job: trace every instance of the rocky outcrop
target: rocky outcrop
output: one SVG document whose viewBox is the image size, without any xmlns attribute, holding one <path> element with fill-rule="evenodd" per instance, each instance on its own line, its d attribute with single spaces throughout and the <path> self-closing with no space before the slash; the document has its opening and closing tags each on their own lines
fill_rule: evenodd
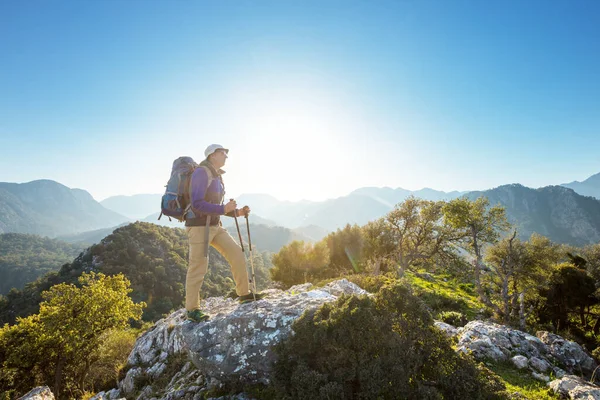
<svg viewBox="0 0 600 400">
<path fill-rule="evenodd" d="M 241 305 L 229 298 L 210 298 L 203 301 L 203 310 L 212 317 L 207 322 L 195 323 L 185 320 L 185 310 L 180 310 L 159 321 L 138 339 L 129 357 L 126 375 L 115 389 L 97 394 L 91 400 L 115 400 L 123 398 L 142 400 L 204 399 L 227 383 L 239 387 L 251 383 L 269 383 L 270 369 L 275 356 L 272 346 L 290 335 L 292 323 L 305 312 L 310 312 L 344 294 L 369 294 L 346 280 L 338 280 L 318 289 L 309 284 L 295 286 L 286 291 L 272 290 L 266 292 L 266 298 L 257 302 Z M 552 375 L 559 378 L 548 384 L 558 395 L 574 399 L 599 399 L 600 388 L 574 375 L 592 375 L 597 365 L 580 345 L 548 332 L 538 332 L 537 337 L 505 326 L 483 321 L 472 321 L 460 329 L 438 321 L 434 324 L 447 335 L 456 339 L 457 351 L 468 353 L 481 361 L 511 362 L 515 368 L 545 382 L 549 382 Z M 48 399 L 53 397 L 27 397 L 44 388 L 37 388 L 22 398 Z M 240 392 L 235 398 L 249 400 L 249 396 Z"/>
<path fill-rule="evenodd" d="M 600 387 L 597 386 L 585 381 L 579 377 L 572 375 L 567 375 L 559 379 L 552 381 L 549 385 L 552 390 L 561 397 L 574 400 L 600 400 Z"/>
<path fill-rule="evenodd" d="M 546 332 L 539 332 L 534 336 L 505 326 L 483 321 L 472 321 L 464 327 L 457 330 L 458 342 L 458 351 L 472 354 L 476 359 L 483 360 L 504 361 L 511 360 L 516 368 L 523 369 L 528 368 L 537 379 L 544 380 L 549 380 L 549 375 L 561 377 L 567 373 L 587 376 L 591 376 L 597 364 L 585 350 L 575 342 L 568 341 L 557 335 Z"/>
<path fill-rule="evenodd" d="M 119 384 L 119 395 L 144 399 L 156 398 L 169 399 L 194 399 L 206 390 L 214 389 L 225 383 L 268 383 L 271 366 L 275 356 L 271 347 L 289 335 L 292 323 L 305 312 L 314 310 L 325 303 L 334 301 L 343 294 L 368 294 L 364 290 L 346 280 L 340 280 L 331 283 L 322 288 L 314 288 L 309 284 L 295 286 L 286 291 L 276 290 L 266 291 L 266 298 L 257 302 L 240 305 L 233 299 L 219 297 L 206 299 L 201 308 L 212 317 L 202 324 L 185 320 L 185 310 L 180 310 L 157 322 L 154 327 L 138 339 L 128 359 L 129 369 L 125 377 Z M 160 381 L 165 382 L 167 387 L 158 387 L 152 383 Z M 174 370 L 173 377 L 164 375 Z"/>
<path fill-rule="evenodd" d="M 454 331 L 452 326 L 441 323 L 435 324 L 448 335 L 454 333 L 458 340 L 458 351 L 472 354 L 476 359 L 484 361 L 491 360 L 498 362 L 510 360 L 517 369 L 530 373 L 535 379 L 546 382 L 555 393 L 565 398 L 572 399 L 600 399 L 600 387 L 583 380 L 580 375 L 590 378 L 598 366 L 592 357 L 578 344 L 551 333 L 543 331 L 537 332 L 535 337 L 531 335 L 505 326 L 483 321 L 472 321 L 465 326 Z M 559 377 L 550 383 L 550 376 Z"/>
<path fill-rule="evenodd" d="M 33 389 L 17 400 L 54 400 L 55 398 L 48 386 L 40 386 L 42 387 L 37 387 Z"/>
</svg>

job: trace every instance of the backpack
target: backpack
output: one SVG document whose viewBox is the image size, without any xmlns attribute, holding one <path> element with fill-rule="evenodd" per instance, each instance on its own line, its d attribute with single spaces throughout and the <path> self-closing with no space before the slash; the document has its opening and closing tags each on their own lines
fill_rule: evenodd
<svg viewBox="0 0 600 400">
<path fill-rule="evenodd" d="M 190 187 L 192 174 L 199 165 L 190 157 L 179 157 L 173 163 L 170 177 L 167 183 L 165 192 L 161 199 L 161 212 L 158 218 L 159 219 L 165 214 L 171 221 L 171 217 L 183 222 L 186 218 L 187 213 L 191 207 L 190 198 Z M 212 183 L 213 177 L 211 171 L 206 167 L 202 166 L 207 171 L 208 179 L 208 187 Z"/>
</svg>

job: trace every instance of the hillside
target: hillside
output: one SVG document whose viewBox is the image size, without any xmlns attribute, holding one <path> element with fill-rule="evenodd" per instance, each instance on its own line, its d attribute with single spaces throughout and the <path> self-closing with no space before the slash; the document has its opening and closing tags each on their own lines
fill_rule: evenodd
<svg viewBox="0 0 600 400">
<path fill-rule="evenodd" d="M 88 192 L 78 189 L 71 189 L 59 183 L 49 180 L 38 180 L 21 184 L 0 182 L 0 233 L 26 233 L 52 237 L 71 234 L 115 226 L 128 220 L 123 216 L 107 209 L 97 202 L 93 198 Z"/>
<path fill-rule="evenodd" d="M 144 301 L 149 305 L 144 313 L 144 320 L 155 320 L 164 314 L 182 306 L 184 298 L 184 286 L 187 267 L 188 251 L 187 237 L 183 229 L 174 229 L 141 222 L 137 222 L 117 229 L 98 243 L 90 247 L 69 263 L 64 264 L 58 271 L 50 273 L 26 285 L 23 290 L 9 293 L 4 301 L 0 303 L 0 325 L 7 322 L 13 323 L 18 316 L 26 316 L 37 312 L 41 292 L 56 284 L 63 282 L 74 283 L 83 272 L 94 271 L 110 275 L 122 273 L 130 280 L 133 291 L 131 296 L 136 302 Z M 234 287 L 229 266 L 220 254 L 211 247 L 209 269 L 202 290 L 202 296 L 207 297 L 228 294 Z M 268 269 L 270 265 L 270 255 L 262 252 L 258 246 L 254 253 L 254 262 L 258 287 L 263 289 L 268 283 Z"/>
<path fill-rule="evenodd" d="M 34 280 L 50 271 L 58 271 L 63 264 L 70 262 L 83 250 L 82 246 L 67 243 L 63 241 L 27 234 L 8 233 L 0 235 L 0 294 L 5 294 L 13 288 L 22 289 L 25 284 Z"/>
<path fill-rule="evenodd" d="M 535 232 L 547 237 L 556 242 L 581 246 L 587 244 L 600 242 L 600 201 L 593 198 L 580 195 L 571 189 L 560 186 L 550 186 L 537 189 L 533 189 L 517 184 L 512 184 L 481 192 L 471 192 L 466 196 L 473 200 L 482 195 L 488 197 L 491 205 L 499 204 L 505 207 L 508 220 L 518 228 L 519 236 L 523 239 L 527 239 Z"/>
</svg>

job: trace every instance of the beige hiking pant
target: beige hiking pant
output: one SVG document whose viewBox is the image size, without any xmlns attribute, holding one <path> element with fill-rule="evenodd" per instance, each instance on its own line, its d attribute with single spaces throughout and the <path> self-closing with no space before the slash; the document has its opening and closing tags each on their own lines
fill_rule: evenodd
<svg viewBox="0 0 600 400">
<path fill-rule="evenodd" d="M 189 240 L 189 265 L 186 277 L 186 309 L 190 311 L 200 307 L 200 291 L 203 281 L 208 269 L 208 257 L 205 257 L 204 251 L 205 247 L 205 226 L 186 227 Z M 236 284 L 236 291 L 238 296 L 246 295 L 250 293 L 249 288 L 249 283 L 244 254 L 241 248 L 224 228 L 220 226 L 211 226 L 209 229 L 209 244 L 213 246 L 219 253 L 223 255 L 230 265 L 234 280 Z"/>
</svg>

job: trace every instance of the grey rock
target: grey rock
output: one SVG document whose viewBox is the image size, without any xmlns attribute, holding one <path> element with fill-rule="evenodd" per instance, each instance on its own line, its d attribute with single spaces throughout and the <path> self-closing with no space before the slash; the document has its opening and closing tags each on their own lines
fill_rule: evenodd
<svg viewBox="0 0 600 400">
<path fill-rule="evenodd" d="M 325 303 L 334 301 L 343 294 L 353 294 L 364 295 L 369 293 L 345 279 L 330 283 L 322 288 L 315 288 L 310 284 L 296 285 L 286 291 L 276 290 L 268 290 L 266 298 L 259 301 L 240 305 L 235 300 L 221 297 L 205 299 L 201 309 L 212 317 L 206 322 L 196 323 L 185 320 L 185 310 L 180 310 L 159 321 L 147 332 L 138 339 L 128 359 L 129 364 L 140 365 L 156 364 L 166 354 L 188 353 L 191 360 L 206 378 L 206 382 L 211 386 L 212 378 L 219 382 L 241 379 L 245 381 L 268 383 L 271 366 L 274 356 L 271 346 L 286 337 L 291 332 L 291 324 L 306 311 L 315 309 Z M 128 379 L 127 390 L 131 387 Z"/>
<path fill-rule="evenodd" d="M 143 374 L 143 370 L 139 366 L 131 369 L 127 372 L 126 376 L 119 384 L 119 389 L 123 394 L 128 395 L 134 392 L 135 388 L 135 379 Z"/>
<path fill-rule="evenodd" d="M 90 398 L 89 400 L 117 400 L 121 398 L 119 389 L 113 389 L 105 393 L 104 391 L 96 394 L 96 395 Z"/>
<path fill-rule="evenodd" d="M 566 371 L 558 367 L 553 367 L 553 371 L 555 376 L 559 379 L 565 377 L 563 376 L 567 375 Z"/>
<path fill-rule="evenodd" d="M 457 335 L 458 335 L 459 330 L 455 327 L 451 325 L 441 321 L 436 321 L 435 320 L 434 325 L 436 327 L 444 333 L 447 337 L 451 338 Z"/>
<path fill-rule="evenodd" d="M 564 366 L 567 372 L 574 374 L 579 374 L 582 372 L 589 377 L 597 366 L 596 362 L 593 359 L 579 344 L 565 339 L 557 335 L 544 331 L 536 332 L 536 336 L 548 347 L 550 353 L 558 362 Z"/>
<path fill-rule="evenodd" d="M 565 375 L 563 378 L 552 381 L 548 385 L 556 394 L 564 398 L 582 400 L 600 400 L 600 387 L 597 386 L 585 381 L 577 376 L 573 375 Z"/>
<path fill-rule="evenodd" d="M 536 372 L 532 372 L 532 376 L 536 379 L 543 382 L 550 382 L 550 378 L 547 376 L 543 374 Z"/>
<path fill-rule="evenodd" d="M 150 400 L 153 396 L 153 391 L 152 386 L 148 385 L 147 384 L 141 391 L 136 400 Z"/>
<path fill-rule="evenodd" d="M 513 364 L 518 368 L 516 369 L 522 369 L 527 368 L 528 364 L 528 360 L 525 356 L 519 355 L 515 356 L 511 359 L 511 360 Z"/>
<path fill-rule="evenodd" d="M 166 368 L 166 364 L 162 363 L 163 362 L 158 362 L 158 363 L 154 365 L 149 369 L 147 370 L 147 374 L 151 376 L 151 377 L 155 379 L 157 378 L 163 373 Z"/>
<path fill-rule="evenodd" d="M 535 370 L 539 372 L 546 372 L 547 370 L 552 368 L 552 366 L 545 360 L 540 358 L 534 357 L 533 357 L 529 359 L 529 365 Z"/>
<path fill-rule="evenodd" d="M 48 386 L 40 386 L 42 387 L 37 387 L 31 390 L 23 396 L 17 400 L 54 400 L 55 398 L 53 394 Z"/>
</svg>

